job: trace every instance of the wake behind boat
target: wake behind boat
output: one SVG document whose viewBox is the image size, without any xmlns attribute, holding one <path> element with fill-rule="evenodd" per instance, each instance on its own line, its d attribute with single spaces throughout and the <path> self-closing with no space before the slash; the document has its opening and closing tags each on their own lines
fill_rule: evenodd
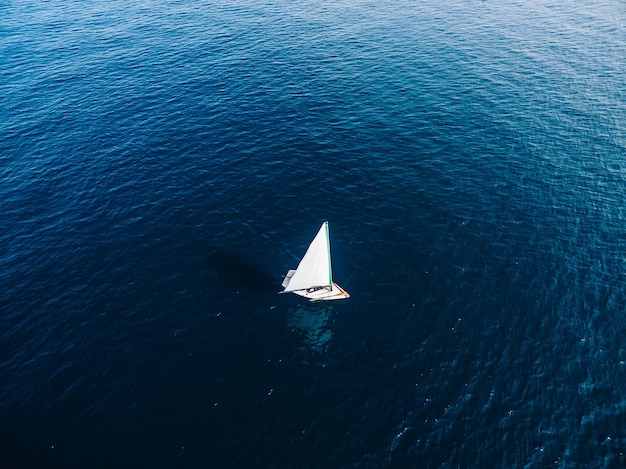
<svg viewBox="0 0 626 469">
<path fill-rule="evenodd" d="M 328 222 L 324 222 L 295 270 L 289 270 L 282 283 L 284 289 L 282 293 L 291 292 L 314 301 L 325 300 L 333 300 L 349 298 L 349 294 L 333 281 L 332 272 Z"/>
</svg>

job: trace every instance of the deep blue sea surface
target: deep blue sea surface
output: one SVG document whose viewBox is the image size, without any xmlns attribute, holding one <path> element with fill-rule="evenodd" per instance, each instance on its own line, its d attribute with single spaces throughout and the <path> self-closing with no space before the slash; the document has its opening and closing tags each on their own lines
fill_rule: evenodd
<svg viewBox="0 0 626 469">
<path fill-rule="evenodd" d="M 15 1 L 0 2 L 0 468 L 222 467 L 285 468 L 473 467 L 477 468 L 618 467 L 626 464 L 626 5 L 623 0 L 452 0 L 448 2 L 348 0 L 187 1 L 177 0 Z M 349 300 L 317 304 L 293 295 L 279 295 L 281 276 L 296 265 L 324 219 L 329 221 L 335 280 L 352 294 Z"/>
</svg>

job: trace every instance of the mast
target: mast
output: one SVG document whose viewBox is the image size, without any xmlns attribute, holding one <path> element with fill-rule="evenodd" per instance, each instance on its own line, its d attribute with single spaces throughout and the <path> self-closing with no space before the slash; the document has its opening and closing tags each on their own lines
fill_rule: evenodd
<svg viewBox="0 0 626 469">
<path fill-rule="evenodd" d="M 332 271 L 331 254 L 330 247 L 329 228 L 328 221 L 324 221 L 326 236 L 327 253 L 328 257 L 328 272 L 329 280 L 328 285 L 332 285 L 333 282 L 332 277 Z"/>
</svg>

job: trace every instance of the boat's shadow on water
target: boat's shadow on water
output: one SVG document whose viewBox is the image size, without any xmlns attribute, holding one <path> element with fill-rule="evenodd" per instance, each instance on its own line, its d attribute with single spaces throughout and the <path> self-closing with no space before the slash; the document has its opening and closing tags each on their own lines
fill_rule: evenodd
<svg viewBox="0 0 626 469">
<path fill-rule="evenodd" d="M 219 284 L 239 291 L 243 291 L 253 293 L 265 293 L 278 291 L 280 284 L 280 279 L 262 270 L 251 261 L 236 253 L 222 250 L 218 250 L 211 254 L 208 259 L 208 265 L 210 270 L 215 276 Z"/>
</svg>

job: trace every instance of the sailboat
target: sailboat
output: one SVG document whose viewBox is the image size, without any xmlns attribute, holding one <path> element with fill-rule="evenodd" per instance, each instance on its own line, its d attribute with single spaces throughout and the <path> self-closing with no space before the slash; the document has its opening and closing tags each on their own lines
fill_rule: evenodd
<svg viewBox="0 0 626 469">
<path fill-rule="evenodd" d="M 314 301 L 325 300 L 333 300 L 349 298 L 349 294 L 333 281 L 332 273 L 328 222 L 326 220 L 322 225 L 317 234 L 311 243 L 296 269 L 288 271 L 282 283 L 284 289 L 283 293 L 291 292 Z"/>
</svg>

